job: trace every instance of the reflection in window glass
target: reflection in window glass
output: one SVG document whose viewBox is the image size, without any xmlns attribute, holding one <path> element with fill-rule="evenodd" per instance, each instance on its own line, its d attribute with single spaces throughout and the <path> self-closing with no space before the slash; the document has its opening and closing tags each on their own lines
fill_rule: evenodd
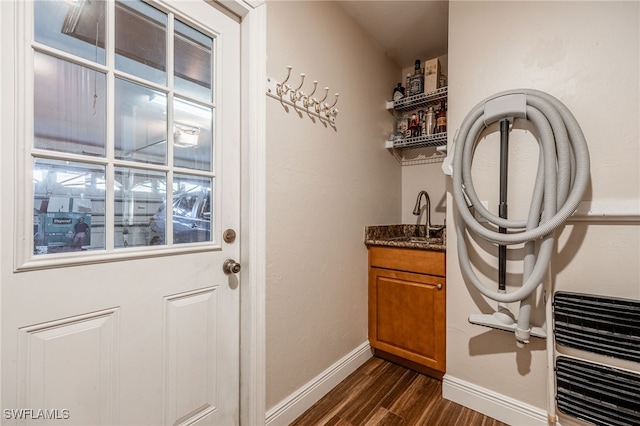
<svg viewBox="0 0 640 426">
<path fill-rule="evenodd" d="M 33 168 L 33 177 L 34 251 L 35 255 L 85 250 L 97 250 L 105 248 L 104 228 L 105 220 L 105 167 L 101 166 L 45 159 L 36 159 Z"/>
<path fill-rule="evenodd" d="M 211 241 L 211 215 L 212 179 L 181 175 L 174 175 L 173 201 L 173 243 L 178 244 L 183 243 Z"/>
<path fill-rule="evenodd" d="M 175 46 L 174 69 L 174 85 L 176 90 L 186 95 L 207 101 L 211 101 L 212 97 L 212 51 L 213 39 L 179 21 L 175 21 L 175 32 L 174 40 Z"/>
<path fill-rule="evenodd" d="M 141 1 L 116 2 L 115 23 L 115 59 L 116 69 L 159 84 L 166 84 L 167 80 L 166 73 L 166 37 L 167 15 Z"/>
<path fill-rule="evenodd" d="M 115 174 L 116 190 L 114 199 L 115 203 L 114 210 L 115 237 L 114 246 L 120 248 L 164 244 L 164 227 L 166 219 L 166 212 L 163 206 L 166 196 L 166 174 L 161 172 L 148 171 L 126 168 L 115 168 Z"/>
<path fill-rule="evenodd" d="M 54 151 L 99 156 L 103 157 L 105 153 L 106 115 L 105 104 L 105 74 L 100 72 L 40 53 L 36 52 L 34 56 L 34 131 L 35 147 Z"/>
<path fill-rule="evenodd" d="M 116 158 L 154 164 L 166 164 L 167 140 L 167 130 L 166 117 L 167 97 L 164 93 L 124 80 L 116 79 L 115 108 L 115 152 Z"/>
<path fill-rule="evenodd" d="M 174 97 L 174 166 L 196 170 L 211 171 L 212 167 L 212 147 L 213 143 L 212 130 L 212 121 L 213 113 L 212 108 L 203 106 L 184 100 Z"/>
<path fill-rule="evenodd" d="M 212 211 L 214 132 L 213 96 L 215 39 L 152 6 L 145 0 L 34 0 L 33 31 L 33 133 L 33 187 L 34 253 L 38 255 L 77 251 L 113 250 L 159 244 L 164 245 L 212 241 L 211 229 Z M 106 186 L 106 175 L 115 179 Z M 168 41 L 174 43 L 169 57 Z M 61 161 L 70 156 L 73 161 Z"/>
<path fill-rule="evenodd" d="M 46 45 L 100 64 L 105 64 L 105 51 L 104 47 L 105 33 L 105 8 L 106 2 L 101 0 L 81 1 L 47 1 L 34 1 L 35 41 Z"/>
</svg>

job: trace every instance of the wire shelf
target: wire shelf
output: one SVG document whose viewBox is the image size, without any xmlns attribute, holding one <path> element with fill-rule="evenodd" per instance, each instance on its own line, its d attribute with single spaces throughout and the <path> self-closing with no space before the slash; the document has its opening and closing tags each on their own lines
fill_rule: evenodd
<svg viewBox="0 0 640 426">
<path fill-rule="evenodd" d="M 386 141 L 385 146 L 390 149 L 396 159 L 402 166 L 435 163 L 442 162 L 446 156 L 446 149 L 442 151 L 438 150 L 430 156 L 420 151 L 409 155 L 407 151 L 416 149 L 427 148 L 435 148 L 447 145 L 447 132 L 437 133 L 437 134 L 412 137 Z M 416 110 L 428 106 L 438 106 L 442 101 L 447 99 L 448 91 L 448 87 L 443 87 L 434 91 L 408 97 L 395 101 L 389 101 L 385 107 L 399 119 L 399 113 Z"/>
<path fill-rule="evenodd" d="M 434 153 L 433 155 L 429 156 L 422 154 L 419 155 L 414 158 L 407 158 L 401 155 L 396 151 L 394 149 L 393 154 L 396 160 L 403 166 L 410 166 L 417 165 L 438 163 L 442 163 L 446 157 L 446 155 L 441 153 Z"/>
<path fill-rule="evenodd" d="M 387 109 L 393 109 L 399 112 L 411 111 L 429 105 L 438 105 L 443 100 L 447 98 L 448 91 L 448 87 L 445 86 L 434 91 L 422 94 L 415 95 L 408 97 L 406 97 L 396 101 L 391 101 L 387 103 Z"/>
<path fill-rule="evenodd" d="M 447 141 L 447 132 L 439 133 L 438 134 L 421 136 L 417 137 L 408 138 L 404 138 L 400 140 L 393 141 L 393 147 L 397 149 L 410 149 L 430 147 L 435 147 L 439 146 L 446 145 Z"/>
<path fill-rule="evenodd" d="M 400 148 L 396 149 L 391 141 L 387 141 L 387 147 L 397 161 L 403 166 L 437 163 L 442 163 L 447 156 L 446 151 L 446 135 L 442 139 L 435 144 L 427 142 L 422 145 L 409 150 Z"/>
</svg>

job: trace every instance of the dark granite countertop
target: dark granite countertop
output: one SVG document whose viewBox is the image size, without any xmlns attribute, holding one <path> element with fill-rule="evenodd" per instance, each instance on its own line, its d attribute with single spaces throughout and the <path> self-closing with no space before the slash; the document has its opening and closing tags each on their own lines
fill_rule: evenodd
<svg viewBox="0 0 640 426">
<path fill-rule="evenodd" d="M 372 246 L 383 246 L 405 248 L 411 248 L 441 251 L 446 251 L 446 228 L 439 231 L 431 231 L 428 239 L 425 236 L 426 225 L 414 225 L 401 224 L 397 225 L 365 226 L 365 238 L 364 242 L 367 247 Z"/>
</svg>

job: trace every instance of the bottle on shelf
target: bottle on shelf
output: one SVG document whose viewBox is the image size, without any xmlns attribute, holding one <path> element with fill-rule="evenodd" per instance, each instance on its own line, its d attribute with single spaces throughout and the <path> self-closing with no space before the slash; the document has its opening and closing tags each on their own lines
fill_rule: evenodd
<svg viewBox="0 0 640 426">
<path fill-rule="evenodd" d="M 436 128 L 435 133 L 445 133 L 447 130 L 447 116 L 446 105 L 445 101 L 441 101 L 441 105 L 436 118 Z"/>
<path fill-rule="evenodd" d="M 425 116 L 424 129 L 423 134 L 426 135 L 431 135 L 434 133 L 435 125 L 435 114 L 434 110 L 432 106 L 429 106 Z"/>
<path fill-rule="evenodd" d="M 424 93 L 424 73 L 421 67 L 421 62 L 418 58 L 415 62 L 414 71 L 413 75 L 409 75 L 408 92 L 408 96 L 412 96 Z"/>
<path fill-rule="evenodd" d="M 405 112 L 407 113 L 402 114 L 401 118 L 398 120 L 398 124 L 397 128 L 398 132 L 402 134 L 402 137 L 410 137 L 410 132 L 409 128 L 410 120 L 410 116 L 408 112 Z"/>
<path fill-rule="evenodd" d="M 409 124 L 410 133 L 410 137 L 416 137 L 420 136 L 420 130 L 421 128 L 420 121 L 418 113 L 415 111 L 411 114 Z"/>
<path fill-rule="evenodd" d="M 400 82 L 399 82 L 393 91 L 393 98 L 392 96 L 393 101 L 397 101 L 401 99 L 405 96 L 405 89 Z"/>
<path fill-rule="evenodd" d="M 447 85 L 447 76 L 444 74 L 440 74 L 439 78 L 438 87 L 439 88 L 446 87 Z"/>
</svg>

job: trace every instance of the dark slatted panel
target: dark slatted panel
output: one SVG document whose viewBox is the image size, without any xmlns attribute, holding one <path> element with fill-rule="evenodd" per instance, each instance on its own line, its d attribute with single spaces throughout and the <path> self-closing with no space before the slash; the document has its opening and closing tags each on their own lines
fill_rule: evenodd
<svg viewBox="0 0 640 426">
<path fill-rule="evenodd" d="M 619 369 L 565 357 L 557 357 L 556 362 L 557 407 L 560 412 L 597 425 L 628 426 L 640 424 L 640 401 L 638 397 L 638 389 L 640 389 L 640 375 L 632 373 Z"/>
<path fill-rule="evenodd" d="M 636 362 L 640 362 L 640 302 L 635 300 L 595 296 L 573 293 L 557 292 L 554 296 L 554 329 L 556 343 L 565 346 Z"/>
</svg>

